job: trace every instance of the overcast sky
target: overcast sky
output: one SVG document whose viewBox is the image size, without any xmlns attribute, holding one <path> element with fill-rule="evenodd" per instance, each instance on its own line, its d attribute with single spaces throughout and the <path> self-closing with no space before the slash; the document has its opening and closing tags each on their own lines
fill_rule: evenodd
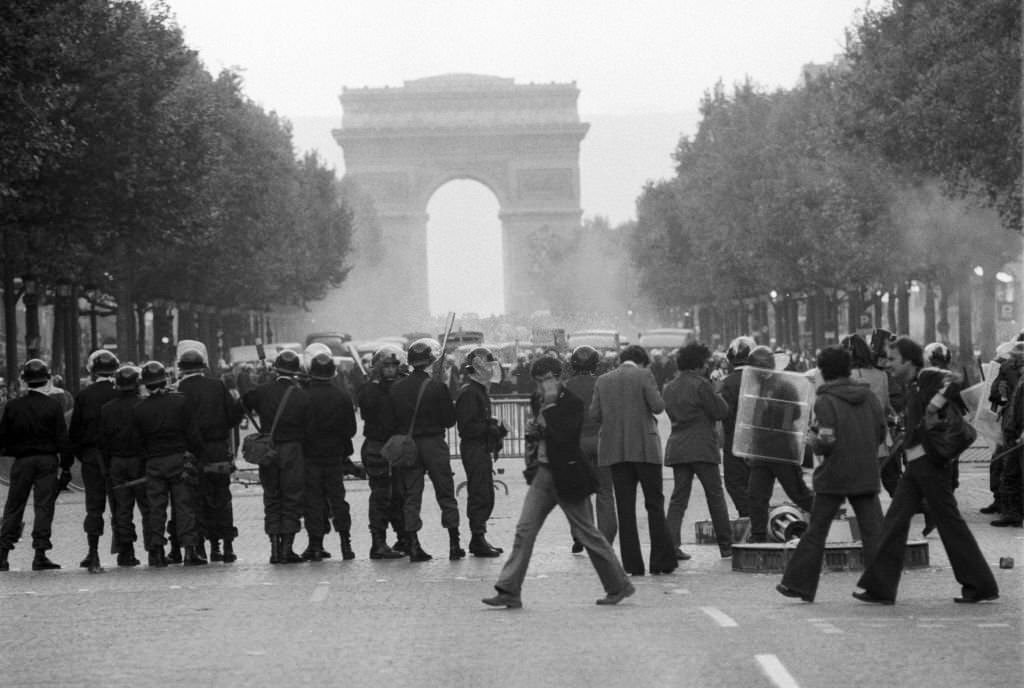
<svg viewBox="0 0 1024 688">
<path fill-rule="evenodd" d="M 631 171 L 616 189 L 603 188 L 601 181 L 588 184 L 588 157 L 582 155 L 583 211 L 625 221 L 644 180 L 668 175 L 674 140 L 696 121 L 693 114 L 703 92 L 720 79 L 729 85 L 749 77 L 766 88 L 793 87 L 804 64 L 827 62 L 844 50 L 844 33 L 867 0 L 174 0 L 167 0 L 187 38 L 211 71 L 236 67 L 243 75 L 247 96 L 297 123 L 310 116 L 341 116 L 338 97 L 343 86 L 401 86 L 404 81 L 438 74 L 462 72 L 512 77 L 518 82 L 575 81 L 581 91 L 579 107 L 582 116 L 681 113 L 679 126 L 668 131 L 663 150 L 632 160 L 630 148 L 604 153 L 600 166 Z M 466 275 L 431 273 L 432 310 L 500 311 L 500 264 L 493 263 L 501 250 L 494 217 L 488 233 L 493 245 L 489 261 L 476 261 L 487 289 L 465 290 Z M 479 201 L 444 189 L 431 205 L 431 264 L 438 264 L 438 245 L 460 243 L 456 218 Z M 340 160 L 327 131 L 309 139 L 330 160 Z M 601 132 L 592 129 L 590 137 L 599 145 Z M 296 126 L 296 143 L 304 132 Z"/>
</svg>

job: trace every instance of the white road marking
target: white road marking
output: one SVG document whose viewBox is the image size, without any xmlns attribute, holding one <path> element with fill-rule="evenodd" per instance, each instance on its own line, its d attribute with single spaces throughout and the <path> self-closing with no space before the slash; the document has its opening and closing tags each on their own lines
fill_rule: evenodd
<svg viewBox="0 0 1024 688">
<path fill-rule="evenodd" d="M 310 596 L 310 603 L 321 603 L 327 598 L 329 591 L 329 582 L 319 582 Z"/>
<path fill-rule="evenodd" d="M 738 623 L 730 617 L 720 610 L 714 607 L 701 607 L 700 609 L 717 623 L 720 627 L 727 628 L 738 627 Z"/>
<path fill-rule="evenodd" d="M 946 624 L 936 623 L 920 623 L 916 625 L 919 628 L 944 628 Z"/>
<path fill-rule="evenodd" d="M 168 589 L 175 590 L 180 589 L 183 587 L 180 585 L 172 585 L 168 587 L 170 588 Z"/>
<path fill-rule="evenodd" d="M 374 582 L 380 583 L 384 583 L 388 581 L 388 579 L 376 579 L 376 581 Z"/>
<path fill-rule="evenodd" d="M 80 593 L 89 592 L 89 589 L 87 588 L 82 588 L 77 590 Z"/>
<path fill-rule="evenodd" d="M 976 627 L 983 628 L 1009 628 L 1012 626 L 1007 623 L 979 623 Z"/>
<path fill-rule="evenodd" d="M 689 589 L 678 588 L 674 588 L 674 589 L 667 591 L 666 594 L 685 595 L 689 595 L 690 593 Z"/>
<path fill-rule="evenodd" d="M 814 624 L 813 624 L 817 629 L 826 634 L 842 634 L 845 632 L 843 630 L 830 623 L 824 622 L 819 622 Z"/>
<path fill-rule="evenodd" d="M 799 688 L 799 685 L 781 662 L 776 655 L 770 654 L 755 655 L 756 662 L 758 662 L 762 671 L 771 682 L 778 688 Z"/>
</svg>

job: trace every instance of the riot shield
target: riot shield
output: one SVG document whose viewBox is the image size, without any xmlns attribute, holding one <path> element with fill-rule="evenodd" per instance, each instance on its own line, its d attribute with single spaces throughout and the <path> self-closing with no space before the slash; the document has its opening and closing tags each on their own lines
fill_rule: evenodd
<svg viewBox="0 0 1024 688">
<path fill-rule="evenodd" d="M 811 383 L 803 373 L 769 370 L 748 366 L 743 369 L 732 453 L 745 458 L 801 464 L 803 459 L 804 437 L 809 424 L 813 392 Z"/>
<path fill-rule="evenodd" d="M 967 419 L 977 431 L 994 445 L 1000 445 L 1004 442 L 1002 429 L 999 414 L 991 409 L 989 398 L 992 383 L 998 374 L 999 366 L 998 362 L 989 362 L 983 371 L 984 381 L 960 391 L 961 397 L 968 408 Z"/>
</svg>

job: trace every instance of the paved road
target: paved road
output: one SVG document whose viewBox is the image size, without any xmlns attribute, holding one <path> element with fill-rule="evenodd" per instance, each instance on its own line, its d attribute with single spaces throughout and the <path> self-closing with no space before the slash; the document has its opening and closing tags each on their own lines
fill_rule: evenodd
<svg viewBox="0 0 1024 688">
<path fill-rule="evenodd" d="M 932 568 L 907 572 L 897 606 L 866 606 L 850 598 L 857 573 L 826 573 L 815 605 L 778 597 L 773 588 L 780 576 L 734 573 L 713 546 L 686 545 L 695 557 L 672 575 L 634 579 L 639 593 L 616 607 L 596 607 L 601 588 L 585 556 L 570 555 L 567 521 L 556 511 L 540 537 L 520 611 L 493 610 L 478 602 L 489 594 L 502 560 L 436 560 L 422 564 L 369 561 L 365 520 L 367 493 L 365 482 L 348 482 L 356 529 L 357 561 L 270 567 L 261 531 L 259 490 L 236 487 L 239 563 L 182 569 L 116 569 L 112 556 L 104 555 L 107 573 L 93 576 L 74 566 L 84 552 L 82 495 L 63 495 L 58 505 L 53 558 L 66 567 L 58 572 L 32 573 L 25 543 L 12 553 L 14 570 L 0 576 L 0 686 L 160 686 L 186 682 L 199 685 L 498 686 L 845 686 L 1019 686 L 1024 675 L 1024 624 L 1022 620 L 1024 531 L 991 528 L 976 510 L 988 501 L 986 467 L 966 467 L 958 496 L 990 562 L 1013 555 L 1019 567 L 995 571 L 1003 593 L 999 602 L 974 606 L 953 605 L 958 589 L 937 535 L 930 536 Z M 508 547 L 525 489 L 516 459 L 507 461 L 510 496 L 499 495 L 491 528 L 493 542 Z M 443 555 L 447 540 L 428 488 L 423 541 L 429 552 Z M 693 542 L 693 521 L 708 518 L 698 484 L 683 536 Z"/>
</svg>

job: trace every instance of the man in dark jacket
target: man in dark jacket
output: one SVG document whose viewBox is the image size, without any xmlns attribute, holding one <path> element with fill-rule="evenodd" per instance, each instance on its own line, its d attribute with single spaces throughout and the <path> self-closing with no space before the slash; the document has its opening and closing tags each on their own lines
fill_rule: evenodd
<svg viewBox="0 0 1024 688">
<path fill-rule="evenodd" d="M 210 560 L 230 563 L 236 560 L 232 542 L 238 533 L 234 525 L 230 480 L 234 457 L 233 432 L 242 419 L 243 411 L 238 401 L 221 380 L 207 377 L 205 373 L 208 364 L 205 347 L 185 348 L 179 356 L 178 367 L 181 376 L 176 389 L 187 398 L 197 417 L 204 447 L 204 458 L 200 466 L 197 511 L 201 549 L 203 538 L 210 540 Z"/>
<path fill-rule="evenodd" d="M 258 414 L 260 428 L 269 434 L 273 428 L 273 441 L 276 454 L 271 463 L 259 467 L 260 482 L 262 486 L 265 517 L 265 529 L 271 544 L 270 564 L 301 563 L 303 559 L 293 551 L 294 537 L 300 528 L 303 511 L 304 469 L 303 442 L 307 434 L 310 417 L 310 405 L 308 395 L 299 386 L 296 379 L 302 369 L 299 357 L 294 351 L 285 350 L 278 355 L 274 363 L 275 379 L 261 385 L 242 396 L 242 407 Z M 275 428 L 275 417 L 281 404 L 285 403 Z"/>
<path fill-rule="evenodd" d="M 907 381 L 906 434 L 904 441 L 907 465 L 884 519 L 877 553 L 857 583 L 864 591 L 852 593 L 860 601 L 890 605 L 894 603 L 904 563 L 904 553 L 911 520 L 922 500 L 926 499 L 956 579 L 962 587 L 962 596 L 953 600 L 960 603 L 976 603 L 998 598 L 998 586 L 984 555 L 958 509 L 953 493 L 950 463 L 928 451 L 924 443 L 925 427 L 933 425 L 940 411 L 958 395 L 946 385 L 942 371 L 932 371 L 933 375 L 923 376 L 923 348 L 908 337 L 899 337 L 890 348 L 893 374 Z"/>
<path fill-rule="evenodd" d="M 309 398 L 310 418 L 303 444 L 305 483 L 304 497 L 305 507 L 305 526 L 309 540 L 308 548 L 301 556 L 306 560 L 319 561 L 330 556 L 322 547 L 329 513 L 335 530 L 339 535 L 343 560 L 355 559 L 350 540 L 351 521 L 350 508 L 345 496 L 343 464 L 353 453 L 352 439 L 357 429 L 354 406 L 348 394 L 333 383 L 338 370 L 330 353 L 320 353 L 314 357 L 309 366 L 310 383 L 306 391 Z"/>
<path fill-rule="evenodd" d="M 137 504 L 142 515 L 144 536 L 151 531 L 149 505 L 145 482 L 128 486 L 132 482 L 143 478 L 145 474 L 141 443 L 135 431 L 133 420 L 134 408 L 140 401 L 138 393 L 140 370 L 132 366 L 122 366 L 115 372 L 114 383 L 119 395 L 101 408 L 99 445 L 109 469 L 112 491 L 115 496 L 114 534 L 119 546 L 117 564 L 122 567 L 137 566 L 140 562 L 135 556 L 134 547 L 137 537 L 133 515 Z"/>
<path fill-rule="evenodd" d="M 85 489 L 85 502 L 86 514 L 83 527 L 87 537 L 88 553 L 79 565 L 94 573 L 102 571 L 98 551 L 98 541 L 104 530 L 104 515 L 108 499 L 108 468 L 99 447 L 99 432 L 101 408 L 118 395 L 113 382 L 113 377 L 119 366 L 119 361 L 111 352 L 101 349 L 91 353 L 87 366 L 94 382 L 80 391 L 75 400 L 69 431 L 70 438 L 75 447 L 75 453 L 81 464 L 82 479 Z M 111 514 L 115 510 L 112 505 Z"/>
<path fill-rule="evenodd" d="M 414 369 L 409 376 L 394 383 L 389 391 L 389 402 L 384 415 L 384 425 L 399 433 L 411 433 L 417 448 L 417 457 L 413 466 L 400 468 L 404 502 L 404 524 L 411 562 L 431 560 L 431 556 L 421 548 L 417 534 L 422 526 L 420 514 L 425 476 L 429 475 L 442 516 L 442 524 L 449 532 L 449 559 L 456 560 L 466 556 L 459 542 L 459 516 L 452 471 L 450 465 L 450 450 L 444 435 L 456 422 L 455 411 L 447 385 L 430 377 L 428 370 L 440 357 L 440 345 L 436 340 L 422 339 L 411 343 L 408 353 L 408 362 Z M 422 388 L 422 396 L 417 409 L 417 402 Z"/>
<path fill-rule="evenodd" d="M 727 359 L 732 369 L 723 381 L 720 393 L 729 408 L 729 414 L 723 422 L 723 478 L 725 489 L 734 505 L 740 518 L 744 518 L 750 516 L 750 509 L 748 489 L 749 477 L 749 467 L 743 459 L 734 455 L 732 451 L 743 369 L 747 364 L 750 351 L 757 345 L 751 337 L 739 337 L 732 342 L 727 351 Z"/>
<path fill-rule="evenodd" d="M 500 375 L 500 365 L 489 350 L 484 347 L 477 347 L 466 356 L 464 371 L 466 382 L 459 390 L 455 405 L 457 424 L 460 440 L 460 454 L 467 480 L 467 513 L 471 534 L 469 552 L 478 557 L 497 557 L 504 551 L 492 545 L 486 539 L 487 522 L 494 508 L 494 488 L 492 450 L 500 441 L 500 424 L 492 417 L 489 387 L 496 374 Z"/>
<path fill-rule="evenodd" d="M 589 497 L 596 490 L 597 478 L 581 453 L 580 436 L 585 413 L 582 401 L 563 387 L 560 379 L 562 367 L 557 359 L 541 357 L 533 365 L 531 373 L 540 388 L 534 404 L 534 419 L 526 430 L 536 450 L 534 457 L 528 457 L 527 477 L 529 488 L 516 529 L 513 549 L 495 584 L 496 595 L 482 600 L 486 605 L 513 608 L 522 607 L 521 591 L 536 538 L 547 516 L 557 504 L 569 521 L 575 535 L 583 545 L 603 585 L 606 596 L 597 600 L 597 604 L 612 605 L 633 594 L 635 590 L 611 546 L 594 524 Z"/>
<path fill-rule="evenodd" d="M 809 442 L 815 453 L 824 457 L 813 476 L 814 498 L 810 522 L 786 568 L 781 584 L 776 587 L 781 594 L 811 602 L 815 597 L 823 562 L 826 539 L 832 522 L 842 503 L 848 499 L 856 515 L 863 543 L 862 556 L 865 566 L 870 565 L 878 546 L 882 520 L 882 511 L 878 496 L 880 485 L 878 447 L 886 438 L 886 419 L 880 403 L 868 385 L 851 381 L 851 355 L 841 347 L 828 347 L 818 355 L 817 366 L 824 383 L 818 389 L 814 409 L 817 427 L 809 432 Z"/>
<path fill-rule="evenodd" d="M 389 403 L 390 388 L 399 375 L 400 368 L 404 363 L 404 354 L 397 346 L 383 346 L 375 352 L 371 360 L 372 378 L 359 389 L 357 398 L 360 414 L 362 418 L 364 438 L 361 449 L 361 460 L 367 475 L 370 491 L 368 502 L 368 519 L 371 536 L 370 559 L 401 559 L 408 553 L 404 537 L 400 471 L 391 469 L 390 464 L 381 454 L 382 447 L 395 430 L 387 425 L 386 410 Z M 399 537 L 394 550 L 386 544 L 386 531 L 391 522 Z"/>
<path fill-rule="evenodd" d="M 198 551 L 199 537 L 190 481 L 194 479 L 197 458 L 202 461 L 204 448 L 195 411 L 185 396 L 171 391 L 167 386 L 167 373 L 165 367 L 157 361 L 150 361 L 143 365 L 140 377 L 149 395 L 133 409 L 133 428 L 138 437 L 145 462 L 150 518 L 147 536 L 148 562 L 151 567 L 164 567 L 168 564 L 164 553 L 168 495 L 172 503 L 178 541 L 185 548 L 184 565 L 189 566 L 207 564 Z"/>
<path fill-rule="evenodd" d="M 25 396 L 8 401 L 0 418 L 0 453 L 14 457 L 7 499 L 0 524 L 0 571 L 9 571 L 8 555 L 21 537 L 24 511 L 31 491 L 34 502 L 33 541 L 34 557 L 31 570 L 37 571 L 62 568 L 47 557 L 46 553 L 51 547 L 51 528 L 58 491 L 58 465 L 64 478 L 74 459 L 61 404 L 43 391 L 51 377 L 49 367 L 40 359 L 31 359 L 23 366 L 21 375 L 29 390 Z"/>
</svg>

